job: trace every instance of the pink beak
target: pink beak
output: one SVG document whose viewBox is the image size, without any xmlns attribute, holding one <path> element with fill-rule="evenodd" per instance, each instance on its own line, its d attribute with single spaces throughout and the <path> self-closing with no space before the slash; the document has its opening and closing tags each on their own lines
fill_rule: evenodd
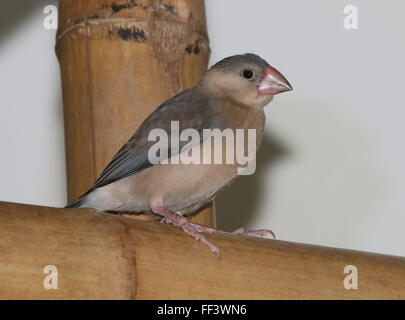
<svg viewBox="0 0 405 320">
<path fill-rule="evenodd" d="M 266 69 L 264 77 L 260 83 L 258 87 L 258 95 L 273 95 L 287 91 L 294 90 L 290 84 L 282 74 L 276 69 L 270 66 Z"/>
</svg>

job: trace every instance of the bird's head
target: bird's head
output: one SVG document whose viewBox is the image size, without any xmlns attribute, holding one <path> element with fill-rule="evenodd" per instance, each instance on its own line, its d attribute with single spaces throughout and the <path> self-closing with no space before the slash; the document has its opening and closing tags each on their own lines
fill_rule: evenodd
<svg viewBox="0 0 405 320">
<path fill-rule="evenodd" d="M 212 66 L 202 79 L 202 82 L 211 93 L 224 96 L 240 104 L 256 107 L 263 107 L 270 102 L 273 96 L 279 93 L 292 90 L 292 86 L 280 72 L 268 64 L 265 60 L 254 54 L 250 54 L 237 55 L 225 58 Z"/>
</svg>

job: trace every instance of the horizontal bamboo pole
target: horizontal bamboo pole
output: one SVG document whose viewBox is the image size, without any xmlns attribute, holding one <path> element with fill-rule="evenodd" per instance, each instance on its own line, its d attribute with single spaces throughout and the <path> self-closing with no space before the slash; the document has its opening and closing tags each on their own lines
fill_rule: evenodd
<svg viewBox="0 0 405 320">
<path fill-rule="evenodd" d="M 207 235 L 222 250 L 222 257 L 219 261 L 203 244 L 196 248 L 192 239 L 176 228 L 151 221 L 143 221 L 96 212 L 89 209 L 61 209 L 6 203 L 0 203 L 0 299 L 309 299 L 405 299 L 405 258 L 389 256 L 263 239 L 254 239 L 228 235 Z M 347 290 L 343 288 L 344 270 L 345 265 L 354 265 L 358 268 L 359 286 L 357 290 Z M 44 289 L 43 282 L 47 274 L 43 273 L 44 267 L 50 265 L 56 266 L 58 274 L 58 289 Z"/>
</svg>

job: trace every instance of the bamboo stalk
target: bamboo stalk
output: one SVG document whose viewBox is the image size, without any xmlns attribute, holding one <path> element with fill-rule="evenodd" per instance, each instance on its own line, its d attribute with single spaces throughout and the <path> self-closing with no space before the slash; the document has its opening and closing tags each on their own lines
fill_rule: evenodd
<svg viewBox="0 0 405 320">
<path fill-rule="evenodd" d="M 69 200 L 73 200 L 91 187 L 97 177 L 118 150 L 132 135 L 142 122 L 160 103 L 182 90 L 195 84 L 207 67 L 209 55 L 209 49 L 203 0 L 86 0 L 82 1 L 63 0 L 59 1 L 59 24 L 56 48 L 61 70 L 65 120 L 65 132 L 67 163 L 68 191 Z M 196 217 L 196 222 L 208 225 L 213 225 L 213 211 L 210 207 Z"/>
<path fill-rule="evenodd" d="M 222 257 L 219 261 L 205 246 L 194 247 L 194 240 L 176 228 L 151 221 L 144 221 L 95 212 L 90 209 L 60 209 L 8 203 L 0 203 L 0 299 L 405 299 L 405 258 L 264 239 L 253 239 L 228 235 L 206 235 L 221 248 Z M 346 290 L 343 286 L 343 281 L 346 276 L 343 272 L 345 265 L 357 266 L 359 281 L 357 290 Z M 58 289 L 44 289 L 43 282 L 46 275 L 42 272 L 47 265 L 57 266 L 58 276 Z"/>
</svg>

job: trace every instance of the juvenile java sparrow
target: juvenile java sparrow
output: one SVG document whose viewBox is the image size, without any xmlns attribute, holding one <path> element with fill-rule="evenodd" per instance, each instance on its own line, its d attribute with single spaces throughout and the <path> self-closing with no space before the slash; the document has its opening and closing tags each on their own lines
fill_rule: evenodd
<svg viewBox="0 0 405 320">
<path fill-rule="evenodd" d="M 213 232 L 217 230 L 189 222 L 185 217 L 190 215 L 209 202 L 213 200 L 216 194 L 236 178 L 238 174 L 238 164 L 185 164 L 180 161 L 166 164 L 151 161 L 148 151 L 157 142 L 148 138 L 152 129 L 163 129 L 167 134 L 170 142 L 172 121 L 178 121 L 179 131 L 191 128 L 200 133 L 205 129 L 232 129 L 256 129 L 256 143 L 254 151 L 258 148 L 262 140 L 265 118 L 263 107 L 272 100 L 273 95 L 291 90 L 291 85 L 278 71 L 257 55 L 245 54 L 228 57 L 218 62 L 207 71 L 195 87 L 185 90 L 162 104 L 145 120 L 132 137 L 118 152 L 89 191 L 67 206 L 68 208 L 87 207 L 94 208 L 100 211 L 135 212 L 150 211 L 162 218 L 162 222 L 170 223 L 181 228 L 187 233 L 202 242 L 219 255 L 219 249 L 206 239 L 202 232 Z M 172 143 L 164 153 L 169 158 L 179 157 L 183 152 L 190 152 L 196 149 L 213 148 L 213 144 L 207 142 L 203 134 L 195 144 L 180 143 L 176 147 Z M 271 231 L 263 230 L 249 233 L 240 228 L 237 233 L 248 235 L 264 235 Z"/>
</svg>

